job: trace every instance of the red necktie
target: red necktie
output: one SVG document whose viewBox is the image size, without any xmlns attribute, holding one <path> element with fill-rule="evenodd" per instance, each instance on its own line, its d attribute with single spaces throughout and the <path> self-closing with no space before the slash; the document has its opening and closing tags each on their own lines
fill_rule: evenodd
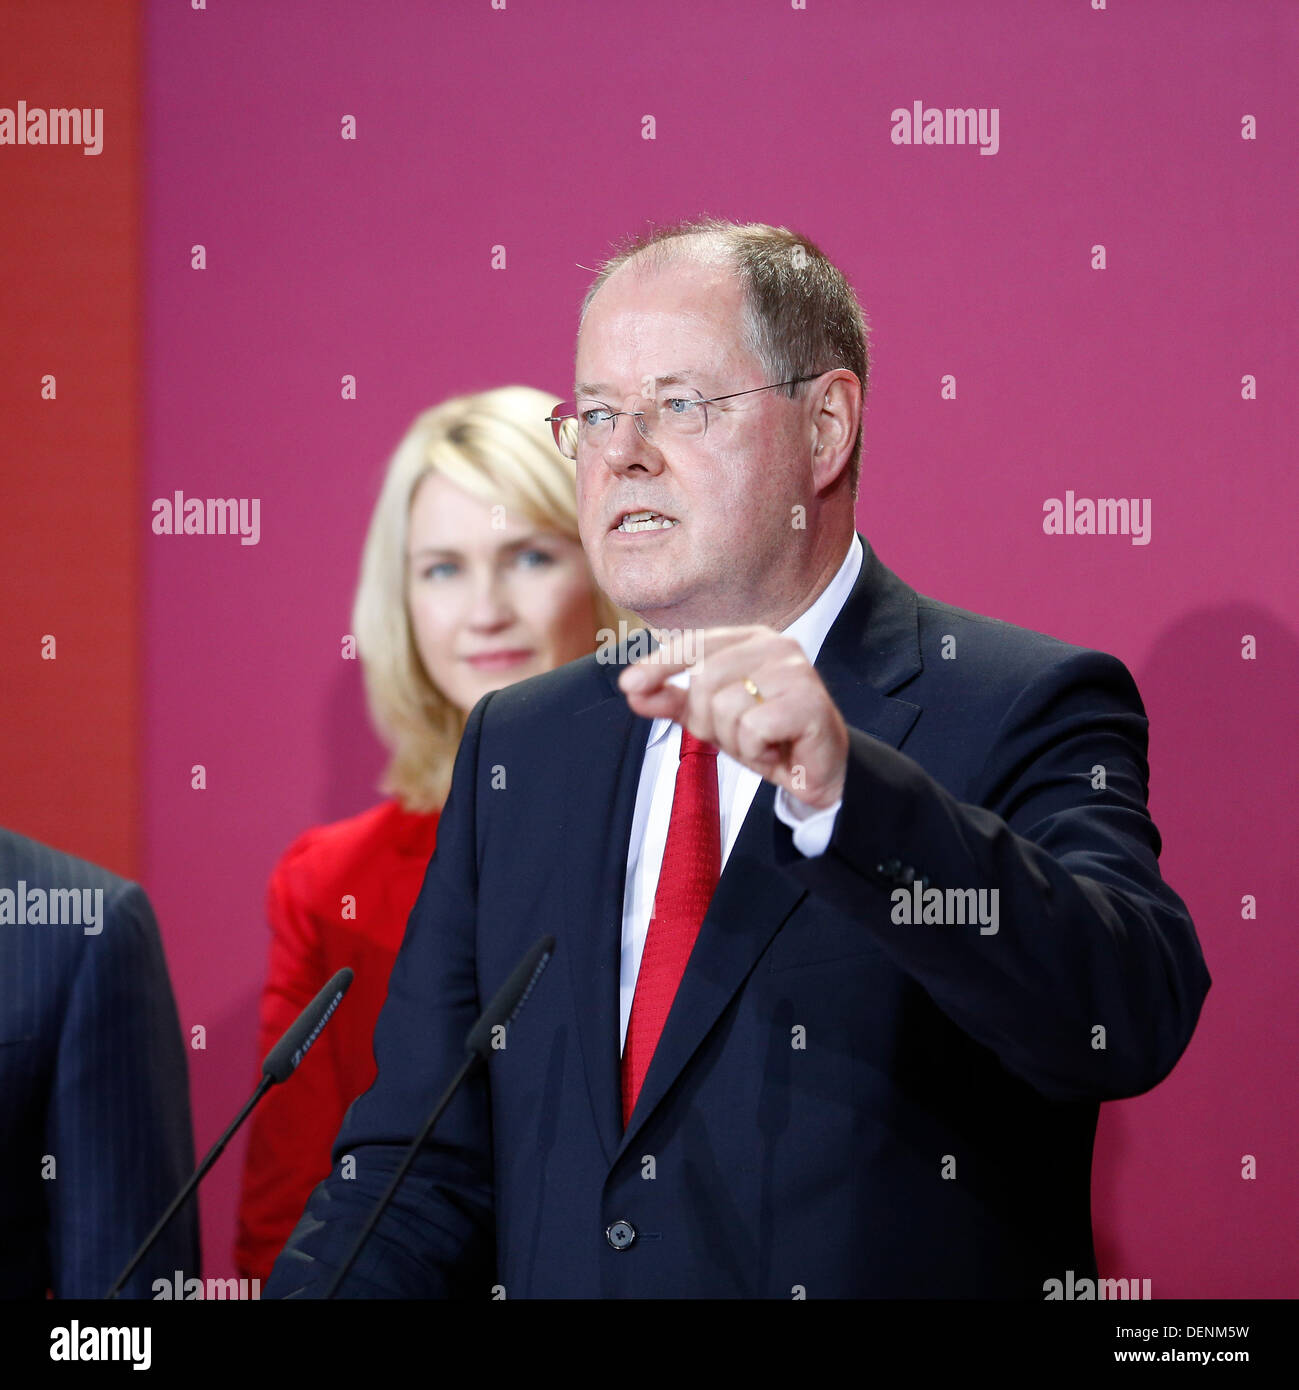
<svg viewBox="0 0 1299 1390">
<path fill-rule="evenodd" d="M 624 1127 L 629 1119 L 720 874 L 720 828 L 716 761 L 717 748 L 694 737 L 682 726 L 680 756 L 667 839 L 653 909 L 637 977 L 622 1060 L 622 1104 Z"/>
</svg>

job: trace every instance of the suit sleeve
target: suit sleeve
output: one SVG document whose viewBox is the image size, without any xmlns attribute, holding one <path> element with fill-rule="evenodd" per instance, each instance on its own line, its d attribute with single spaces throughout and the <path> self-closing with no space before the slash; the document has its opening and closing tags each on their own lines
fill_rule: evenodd
<svg viewBox="0 0 1299 1390">
<path fill-rule="evenodd" d="M 480 1012 L 475 967 L 477 868 L 475 826 L 479 744 L 489 694 L 471 711 L 456 759 L 450 793 L 439 823 L 437 845 L 403 940 L 374 1036 L 378 1076 L 372 1087 L 352 1105 L 334 1147 L 332 1175 L 318 1187 L 274 1268 L 263 1297 L 322 1297 L 437 1100 L 466 1057 L 465 1038 Z M 338 1297 L 486 1297 L 493 1279 L 495 1252 L 490 1122 L 487 1083 L 481 1070 L 471 1075 L 443 1114 L 340 1289 Z"/>
<path fill-rule="evenodd" d="M 1052 1100 L 1103 1100 L 1140 1094 L 1166 1077 L 1188 1044 L 1210 982 L 1188 910 L 1159 874 L 1160 837 L 1147 809 L 1147 724 L 1136 687 L 1120 662 L 1098 652 L 1072 654 L 1030 681 L 1004 713 L 975 786 L 977 804 L 959 802 L 909 756 L 853 728 L 843 802 L 827 852 L 811 860 L 799 856 L 786 825 L 775 823 L 777 861 L 833 906 L 860 921 L 896 965 L 912 976 L 959 1027 L 998 1056 L 1004 1066 Z M 997 891 L 997 928 L 907 922 L 917 879 L 923 889 Z"/>
<path fill-rule="evenodd" d="M 194 1160 L 185 1051 L 158 928 L 147 898 L 137 884 L 126 884 L 105 903 L 103 931 L 85 939 L 61 1029 L 46 1121 L 46 1152 L 56 1160 L 55 1177 L 48 1184 L 50 1254 L 56 1298 L 101 1298 L 193 1170 Z M 177 1214 L 122 1291 L 125 1297 L 151 1298 L 153 1280 L 199 1274 L 198 1212 L 192 1200 Z"/>
<path fill-rule="evenodd" d="M 240 1199 L 235 1255 L 240 1274 L 267 1282 L 274 1261 L 304 1211 L 310 1192 L 329 1173 L 331 1145 L 339 1132 L 346 1108 L 335 1063 L 334 1034 L 327 1032 L 304 1060 L 289 1084 L 271 1088 L 254 1113 Z M 268 888 L 267 907 L 271 938 L 267 979 L 261 996 L 258 1065 L 327 980 L 317 919 L 309 903 L 293 891 L 292 850 L 277 866 Z"/>
</svg>

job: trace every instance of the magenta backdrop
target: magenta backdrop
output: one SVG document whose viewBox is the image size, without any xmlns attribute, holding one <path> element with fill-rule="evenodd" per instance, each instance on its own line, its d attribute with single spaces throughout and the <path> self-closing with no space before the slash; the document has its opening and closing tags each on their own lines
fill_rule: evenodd
<svg viewBox="0 0 1299 1390">
<path fill-rule="evenodd" d="M 788 224 L 820 243 L 854 281 L 872 323 L 875 358 L 858 520 L 886 562 L 923 592 L 1121 656 L 1137 676 L 1152 719 L 1152 805 L 1165 837 L 1164 872 L 1191 905 L 1215 982 L 1188 1056 L 1154 1094 L 1103 1108 L 1093 1189 L 1102 1272 L 1151 1278 L 1155 1297 L 1299 1294 L 1296 1194 L 1295 718 L 1299 652 L 1294 517 L 1296 205 L 1294 150 L 1299 7 L 1261 3 L 970 3 L 730 2 L 377 4 L 218 2 L 206 11 L 155 2 L 146 11 L 146 278 L 146 882 L 162 921 L 185 1028 L 206 1027 L 206 1049 L 190 1051 L 198 1144 L 209 1145 L 250 1086 L 265 949 L 264 886 L 273 862 L 300 829 L 371 805 L 382 752 L 367 729 L 356 664 L 340 658 L 364 527 L 387 454 L 417 410 L 446 395 L 518 380 L 567 394 L 578 300 L 599 257 L 625 232 L 698 212 Z M 261 499 L 261 541 L 149 534 L 149 501 L 174 493 Z M 1151 539 L 1043 535 L 1042 504 L 1065 494 L 1150 498 Z M 999 110 L 999 149 L 894 145 L 890 113 L 914 103 Z M 234 1145 L 207 1184 L 202 1204 L 207 1273 L 228 1275 L 242 1146 Z M 343 374 L 356 375 L 356 400 L 340 398 Z M 1242 919 L 1242 895 L 1256 895 L 1257 919 Z"/>
</svg>

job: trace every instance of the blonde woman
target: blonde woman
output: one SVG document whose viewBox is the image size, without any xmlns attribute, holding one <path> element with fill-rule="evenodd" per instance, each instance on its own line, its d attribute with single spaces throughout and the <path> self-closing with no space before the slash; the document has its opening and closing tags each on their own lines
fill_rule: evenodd
<svg viewBox="0 0 1299 1390">
<path fill-rule="evenodd" d="M 311 829 L 293 842 L 269 882 L 270 962 L 261 1005 L 260 1058 L 335 970 L 347 964 L 356 974 L 347 999 L 302 1064 L 291 1085 L 271 1091 L 254 1118 L 240 1204 L 235 1258 L 243 1276 L 265 1280 L 315 1186 L 331 1171 L 330 1150 L 347 1107 L 375 1078 L 371 1039 L 408 918 L 435 846 L 438 817 L 467 715 L 481 695 L 590 653 L 600 630 L 639 624 L 596 589 L 577 535 L 574 464 L 560 453 L 545 422 L 556 398 L 524 386 L 510 386 L 448 401 L 419 416 L 391 458 L 365 543 L 352 621 L 373 721 L 392 754 L 380 787 L 389 799 L 352 819 Z"/>
</svg>

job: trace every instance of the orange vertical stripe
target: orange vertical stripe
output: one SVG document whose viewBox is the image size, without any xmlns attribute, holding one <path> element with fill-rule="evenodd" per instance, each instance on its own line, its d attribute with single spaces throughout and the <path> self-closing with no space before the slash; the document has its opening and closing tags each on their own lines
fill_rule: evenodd
<svg viewBox="0 0 1299 1390">
<path fill-rule="evenodd" d="M 0 144 L 0 560 L 0 822 L 134 878 L 139 870 L 140 545 L 138 405 L 139 113 L 140 17 L 134 2 L 20 0 L 0 8 L 0 108 L 102 108 L 102 153 L 88 156 L 81 147 Z M 42 400 L 42 377 L 53 376 L 56 400 Z M 54 660 L 41 658 L 46 636 L 56 643 Z"/>
</svg>

